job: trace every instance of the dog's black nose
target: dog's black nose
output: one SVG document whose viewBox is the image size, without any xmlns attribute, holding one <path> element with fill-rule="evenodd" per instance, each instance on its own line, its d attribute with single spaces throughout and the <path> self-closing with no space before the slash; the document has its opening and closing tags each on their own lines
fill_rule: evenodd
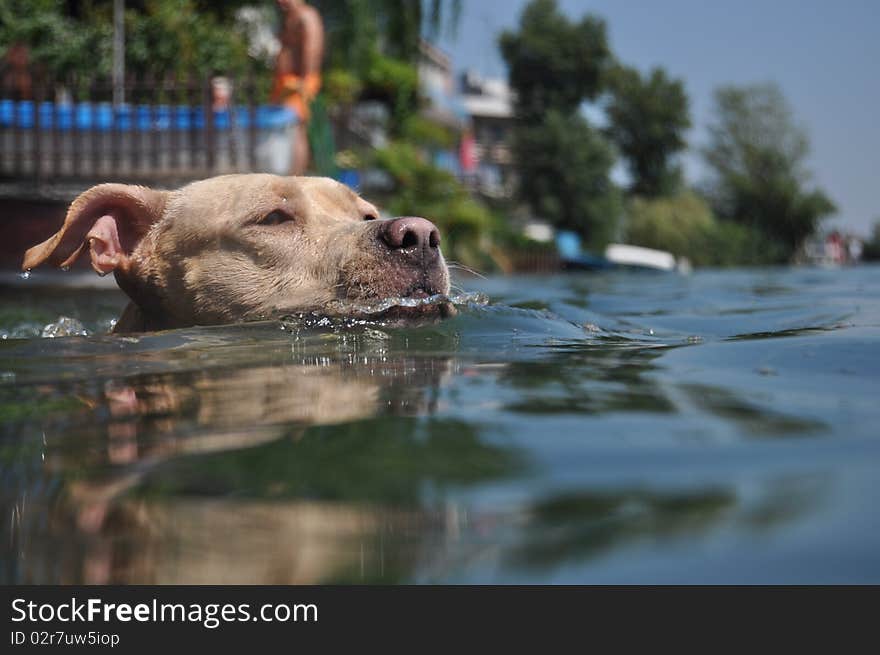
<svg viewBox="0 0 880 655">
<path fill-rule="evenodd" d="M 424 218 L 414 217 L 402 217 L 384 222 L 381 229 L 379 238 L 393 250 L 405 250 L 412 249 L 436 252 L 440 242 L 439 232 L 434 224 Z"/>
</svg>

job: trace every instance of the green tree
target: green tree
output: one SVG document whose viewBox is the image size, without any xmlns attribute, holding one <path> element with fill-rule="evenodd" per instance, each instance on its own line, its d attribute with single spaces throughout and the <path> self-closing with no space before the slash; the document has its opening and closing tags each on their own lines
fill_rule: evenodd
<svg viewBox="0 0 880 655">
<path fill-rule="evenodd" d="M 148 0 L 140 7 L 127 5 L 125 18 L 126 36 L 126 69 L 134 73 L 159 75 L 174 73 L 183 76 L 195 73 L 204 78 L 215 72 L 221 72 L 240 75 L 257 62 L 249 60 L 246 35 L 234 28 L 231 15 L 215 11 L 207 11 L 194 0 Z"/>
<path fill-rule="evenodd" d="M 712 173 L 706 191 L 719 218 L 738 222 L 762 233 L 772 247 L 778 247 L 779 261 L 790 259 L 800 250 L 806 239 L 815 233 L 821 220 L 835 211 L 835 205 L 820 189 L 808 188 L 810 183 L 805 161 L 809 151 L 809 141 L 806 131 L 794 122 L 791 110 L 779 87 L 773 83 L 740 87 L 721 87 L 715 94 L 716 121 L 709 126 L 710 141 L 702 154 Z"/>
<path fill-rule="evenodd" d="M 656 198 L 634 197 L 627 203 L 626 241 L 631 244 L 668 251 L 677 256 L 685 256 L 696 266 L 725 266 L 763 263 L 754 259 L 758 237 L 748 227 L 729 221 L 717 220 L 706 202 L 694 192 L 685 191 L 675 195 Z"/>
<path fill-rule="evenodd" d="M 595 248 L 600 248 L 614 238 L 617 221 L 621 209 L 620 194 L 610 179 L 610 170 L 614 162 L 613 149 L 600 132 L 592 127 L 577 113 L 566 114 L 556 110 L 549 110 L 540 122 L 518 125 L 513 135 L 513 145 L 520 177 L 520 196 L 537 215 L 549 221 L 558 228 L 573 230 L 585 235 L 589 244 Z"/>
<path fill-rule="evenodd" d="M 505 32 L 500 36 L 499 43 L 502 55 L 508 65 L 510 86 L 517 92 L 517 114 L 521 117 L 536 117 L 551 109 L 567 112 L 574 112 L 584 100 L 594 100 L 602 90 L 605 71 L 611 61 L 604 20 L 588 15 L 575 24 L 559 11 L 556 0 L 533 0 L 524 10 L 520 20 L 518 32 Z"/>
<path fill-rule="evenodd" d="M 533 0 L 523 11 L 517 32 L 503 32 L 498 43 L 509 69 L 509 82 L 517 97 L 515 108 L 516 120 L 512 144 L 520 179 L 519 194 L 535 213 L 558 227 L 573 229 L 584 234 L 591 245 L 599 248 L 613 236 L 620 207 L 619 194 L 609 178 L 614 159 L 612 149 L 603 135 L 591 126 L 580 113 L 582 102 L 598 97 L 611 59 L 603 20 L 587 15 L 577 22 L 570 21 L 559 9 L 555 0 Z"/>
<path fill-rule="evenodd" d="M 662 68 L 656 68 L 644 79 L 636 69 L 618 65 L 609 75 L 610 100 L 607 109 L 609 123 L 608 134 L 626 160 L 632 181 L 630 191 L 634 195 L 656 197 L 674 194 L 681 186 L 681 167 L 675 163 L 675 155 L 686 147 L 685 132 L 691 125 L 688 98 L 681 80 L 670 79 Z"/>
<path fill-rule="evenodd" d="M 311 4 L 320 11 L 325 25 L 330 66 L 357 70 L 361 69 L 371 54 L 381 51 L 385 56 L 412 63 L 416 62 L 419 51 L 419 39 L 424 35 L 430 37 L 436 36 L 445 28 L 450 31 L 455 31 L 461 12 L 461 0 L 312 0 Z"/>
<path fill-rule="evenodd" d="M 37 73 L 47 73 L 53 76 L 64 76 L 74 73 L 103 74 L 110 71 L 111 31 L 110 24 L 80 22 L 67 14 L 67 2 L 61 0 L 0 0 L 0 60 L 12 44 L 21 43 L 28 47 L 30 62 Z"/>
<path fill-rule="evenodd" d="M 418 108 L 418 73 L 419 41 L 422 36 L 436 36 L 444 28 L 454 30 L 460 17 L 461 0 L 312 0 L 312 4 L 320 11 L 324 22 L 326 35 L 328 76 L 338 80 L 347 75 L 357 82 L 348 86 L 357 86 L 361 98 L 382 101 L 393 112 L 389 132 L 400 137 L 408 120 Z"/>
<path fill-rule="evenodd" d="M 182 75 L 195 74 L 205 77 L 216 71 L 240 74 L 249 68 L 268 77 L 269 72 L 262 63 L 249 58 L 247 36 L 234 24 L 234 11 L 245 3 L 229 0 L 216 4 L 203 0 L 127 0 L 125 13 L 126 69 L 128 73 L 162 75 L 173 73 Z M 108 74 L 111 68 L 113 6 L 108 2 L 92 2 L 72 3 L 61 0 L 0 0 L 0 56 L 11 43 L 21 42 L 28 46 L 31 60 L 37 71 L 62 79 L 74 74 L 85 80 Z"/>
</svg>

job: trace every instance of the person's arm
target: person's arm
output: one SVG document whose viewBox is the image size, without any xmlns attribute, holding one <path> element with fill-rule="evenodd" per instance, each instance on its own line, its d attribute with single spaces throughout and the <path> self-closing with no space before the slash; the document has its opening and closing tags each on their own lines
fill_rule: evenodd
<svg viewBox="0 0 880 655">
<path fill-rule="evenodd" d="M 324 46 L 324 32 L 322 19 L 316 10 L 311 8 L 304 12 L 302 18 L 302 23 L 304 43 L 303 54 L 303 75 L 320 74 L 323 62 Z"/>
</svg>

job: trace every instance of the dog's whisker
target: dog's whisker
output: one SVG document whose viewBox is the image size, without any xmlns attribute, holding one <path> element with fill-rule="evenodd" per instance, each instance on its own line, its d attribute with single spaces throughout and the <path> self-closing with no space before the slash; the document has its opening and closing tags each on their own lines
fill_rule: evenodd
<svg viewBox="0 0 880 655">
<path fill-rule="evenodd" d="M 447 267 L 451 269 L 462 270 L 482 279 L 486 279 L 486 276 L 474 269 L 461 263 L 447 260 Z"/>
</svg>

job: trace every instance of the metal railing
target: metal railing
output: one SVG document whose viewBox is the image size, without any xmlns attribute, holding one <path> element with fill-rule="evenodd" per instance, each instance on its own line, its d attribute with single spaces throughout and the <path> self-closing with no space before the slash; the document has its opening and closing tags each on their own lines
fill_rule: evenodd
<svg viewBox="0 0 880 655">
<path fill-rule="evenodd" d="M 297 118 L 287 109 L 257 103 L 259 95 L 253 79 L 149 78 L 128 77 L 125 86 L 126 104 L 112 104 L 113 90 L 110 80 L 36 77 L 29 82 L 28 98 L 9 84 L 4 85 L 0 74 L 0 180 L 26 182 L 38 185 L 69 181 L 117 180 L 151 183 L 190 180 L 224 173 L 261 171 L 287 174 L 291 155 L 289 130 Z"/>
</svg>

